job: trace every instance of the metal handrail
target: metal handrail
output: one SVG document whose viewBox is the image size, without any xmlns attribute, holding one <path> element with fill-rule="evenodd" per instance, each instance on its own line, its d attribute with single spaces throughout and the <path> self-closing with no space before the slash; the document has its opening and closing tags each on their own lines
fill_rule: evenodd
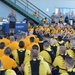
<svg viewBox="0 0 75 75">
<path fill-rule="evenodd" d="M 33 10 L 29 8 L 29 5 L 31 7 L 29 4 L 28 7 L 27 6 L 18 0 L 15 0 L 17 1 L 22 4 L 22 5 L 26 7 L 30 10 L 33 12 L 35 12 Z M 44 16 L 44 15 L 40 13 L 41 15 L 43 15 L 38 17 L 43 18 L 42 16 Z M 33 8 L 33 9 L 37 11 L 37 10 Z M 16 3 L 18 2 L 14 2 Z"/>
<path fill-rule="evenodd" d="M 43 12 L 41 13 L 39 9 L 38 10 L 36 10 L 37 9 L 32 7 L 32 6 L 36 7 L 34 5 L 31 6 L 31 5 L 28 4 L 28 6 L 29 6 L 34 9 L 35 11 L 39 11 L 40 14 L 45 17 L 48 15 L 45 13 L 44 15 Z M 48 18 L 51 18 L 49 15 Z M 25 1 L 22 0 L 25 3 Z M 26 0 L 27 1 L 27 0 Z M 29 3 L 29 2 L 28 2 Z M 45 15 L 46 15 L 46 16 Z"/>
<path fill-rule="evenodd" d="M 51 17 L 45 13 L 37 7 L 27 0 L 23 0 L 19 1 L 20 0 L 14 0 L 15 4 L 17 4 L 17 2 L 21 3 L 23 6 L 32 12 L 38 11 L 36 12 L 38 12 L 38 16 L 40 20 L 41 18 L 41 20 L 46 17 L 49 23 L 50 23 Z M 34 11 L 34 10 L 35 10 L 36 11 Z"/>
<path fill-rule="evenodd" d="M 52 18 L 50 16 L 45 13 L 40 9 L 31 3 L 30 1 L 26 0 L 26 1 L 32 5 L 40 11 L 50 18 Z M 24 0 L 22 0 L 22 1 L 23 1 Z"/>
</svg>

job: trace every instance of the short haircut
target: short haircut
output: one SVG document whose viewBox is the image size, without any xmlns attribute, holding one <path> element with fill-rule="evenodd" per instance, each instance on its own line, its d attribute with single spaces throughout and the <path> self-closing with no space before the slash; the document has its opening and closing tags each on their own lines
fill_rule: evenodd
<svg viewBox="0 0 75 75">
<path fill-rule="evenodd" d="M 43 46 L 47 47 L 46 48 L 50 46 L 50 45 L 49 41 L 45 40 L 43 43 Z"/>
<path fill-rule="evenodd" d="M 22 33 L 21 36 L 22 34 L 22 38 L 26 38 L 26 33 Z"/>
<path fill-rule="evenodd" d="M 32 59 L 35 58 L 37 59 L 39 54 L 38 55 L 38 51 L 35 49 L 31 51 L 31 57 Z"/>
<path fill-rule="evenodd" d="M 0 59 L 0 69 L 2 66 L 2 61 Z"/>
<path fill-rule="evenodd" d="M 14 36 L 10 36 L 10 41 L 15 41 L 15 37 Z"/>
<path fill-rule="evenodd" d="M 8 56 L 10 55 L 12 51 L 10 47 L 8 47 L 4 50 L 4 54 Z"/>
<path fill-rule="evenodd" d="M 4 33 L 4 38 L 8 38 L 10 36 L 7 32 L 5 35 Z"/>
<path fill-rule="evenodd" d="M 72 46 L 70 47 L 74 48 L 75 47 L 75 43 L 73 42 L 69 44 Z"/>
<path fill-rule="evenodd" d="M 65 61 L 69 66 L 74 66 L 74 59 L 72 57 L 68 56 L 66 56 Z"/>
<path fill-rule="evenodd" d="M 34 37 L 30 37 L 30 42 L 34 42 Z"/>
<path fill-rule="evenodd" d="M 2 41 L 0 44 L 0 49 L 4 49 L 5 45 L 4 41 L 3 43 Z"/>
<path fill-rule="evenodd" d="M 38 50 L 39 49 L 37 45 L 33 45 L 32 47 L 32 51 L 34 49 Z"/>
<path fill-rule="evenodd" d="M 22 41 L 19 42 L 19 47 L 22 48 L 24 48 L 24 42 Z"/>
<path fill-rule="evenodd" d="M 60 46 L 60 50 L 64 55 L 66 51 L 66 47 L 64 46 Z"/>
<path fill-rule="evenodd" d="M 58 42 L 56 41 L 58 40 L 54 39 L 51 41 L 52 45 L 54 45 Z"/>
<path fill-rule="evenodd" d="M 62 36 L 58 36 L 58 41 L 62 41 Z"/>
</svg>

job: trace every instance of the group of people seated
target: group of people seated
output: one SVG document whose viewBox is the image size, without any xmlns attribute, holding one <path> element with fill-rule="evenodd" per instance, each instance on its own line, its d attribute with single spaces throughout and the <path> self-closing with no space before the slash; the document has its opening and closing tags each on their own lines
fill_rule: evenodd
<svg viewBox="0 0 75 75">
<path fill-rule="evenodd" d="M 57 24 L 53 24 L 51 25 L 42 25 L 44 26 L 39 25 L 34 27 L 32 25 L 28 25 L 28 35 L 27 35 L 24 33 L 21 34 L 21 39 L 17 39 L 17 37 L 15 40 L 15 36 L 12 34 L 10 35 L 6 34 L 2 37 L 0 37 L 1 38 L 0 41 L 0 75 L 75 75 L 75 44 L 75 31 L 70 25 L 66 25 L 66 26 L 59 24 L 61 25 Z"/>
<path fill-rule="evenodd" d="M 63 24 L 64 22 L 68 24 L 70 24 L 70 21 L 68 20 L 70 20 L 68 15 L 66 13 L 65 19 L 64 16 L 60 16 L 62 15 L 58 16 L 58 19 L 56 16 L 54 12 L 50 18 L 45 17 L 41 19 L 43 20 L 40 20 L 44 23 L 47 23 L 49 18 L 51 21 L 51 23 L 55 24 L 53 23 L 59 23 Z M 35 18 L 39 18 L 39 16 L 39 15 L 41 15 L 36 12 L 34 12 L 33 15 Z M 75 22 L 75 18 L 72 19 L 73 25 Z M 58 20 L 58 22 L 56 22 L 56 20 L 57 18 Z"/>
<path fill-rule="evenodd" d="M 39 16 L 39 15 L 41 15 L 36 12 L 34 12 L 33 15 L 34 17 L 39 19 Z M 47 18 L 45 18 L 47 17 L 43 18 L 40 20 L 44 23 L 48 22 L 47 21 Z"/>
</svg>

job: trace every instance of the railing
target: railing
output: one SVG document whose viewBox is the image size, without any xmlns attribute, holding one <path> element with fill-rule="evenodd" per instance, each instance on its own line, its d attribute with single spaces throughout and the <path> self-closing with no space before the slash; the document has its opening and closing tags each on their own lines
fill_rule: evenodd
<svg viewBox="0 0 75 75">
<path fill-rule="evenodd" d="M 47 22 L 50 23 L 51 21 L 51 17 L 38 8 L 30 2 L 27 0 L 10 0 L 12 1 L 17 5 L 21 7 L 23 9 L 29 13 L 33 15 L 35 11 L 38 15 L 38 19 L 41 20 L 46 17 L 47 18 Z"/>
</svg>

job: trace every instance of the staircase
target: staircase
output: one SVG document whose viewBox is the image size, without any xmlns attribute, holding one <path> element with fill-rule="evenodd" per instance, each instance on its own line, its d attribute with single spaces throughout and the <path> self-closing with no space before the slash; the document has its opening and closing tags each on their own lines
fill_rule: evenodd
<svg viewBox="0 0 75 75">
<path fill-rule="evenodd" d="M 51 19 L 50 16 L 49 16 L 41 10 L 34 5 L 30 2 L 27 0 L 0 0 L 1 1 L 15 10 L 24 16 L 30 19 L 36 23 L 36 24 L 40 24 L 43 25 L 43 22 L 42 24 L 41 20 L 46 17 L 47 18 L 47 22 L 50 23 Z M 38 16 L 38 18 L 35 18 L 33 15 L 34 12 L 37 12 Z"/>
</svg>

